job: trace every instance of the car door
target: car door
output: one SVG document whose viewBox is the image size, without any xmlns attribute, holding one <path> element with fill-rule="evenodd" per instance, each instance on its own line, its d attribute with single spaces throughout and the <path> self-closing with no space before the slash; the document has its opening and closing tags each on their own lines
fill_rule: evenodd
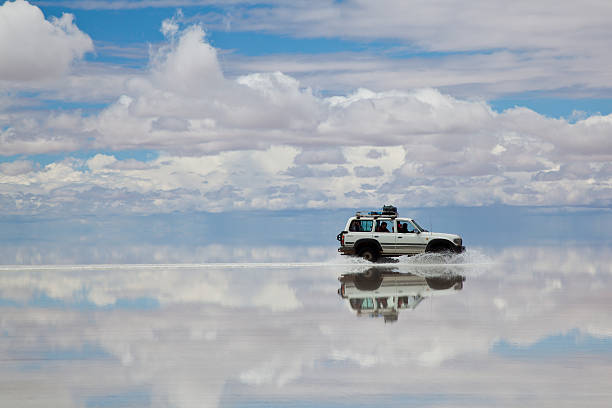
<svg viewBox="0 0 612 408">
<path fill-rule="evenodd" d="M 427 244 L 425 238 L 413 224 L 409 220 L 399 219 L 397 220 L 398 230 L 396 242 L 396 249 L 398 253 L 405 254 L 416 254 L 424 252 Z"/>
<path fill-rule="evenodd" d="M 376 222 L 375 229 L 373 233 L 373 238 L 377 240 L 381 244 L 383 254 L 388 253 L 392 254 L 396 252 L 396 237 L 397 235 L 395 227 L 395 220 L 391 219 L 377 219 Z"/>
</svg>

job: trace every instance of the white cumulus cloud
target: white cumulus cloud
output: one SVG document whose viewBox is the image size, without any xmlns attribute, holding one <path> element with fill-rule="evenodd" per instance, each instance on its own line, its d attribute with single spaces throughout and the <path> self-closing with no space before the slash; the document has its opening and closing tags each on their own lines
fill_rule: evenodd
<svg viewBox="0 0 612 408">
<path fill-rule="evenodd" d="M 281 72 L 250 73 L 233 79 L 223 72 L 217 50 L 207 43 L 205 29 L 196 25 L 177 32 L 152 56 L 149 71 L 127 78 L 121 94 L 97 114 L 86 115 L 79 111 L 45 114 L 18 111 L 0 114 L 0 153 L 7 156 L 81 150 L 118 151 L 128 149 L 160 150 L 160 158 L 148 162 L 118 159 L 111 154 L 93 157 L 84 165 L 82 160 L 61 160 L 44 167 L 6 166 L 0 177 L 2 204 L 6 212 L 79 210 L 97 211 L 160 212 L 227 208 L 267 209 L 360 206 L 405 201 L 415 206 L 508 204 L 513 205 L 585 205 L 608 206 L 612 199 L 611 171 L 612 147 L 608 140 L 612 130 L 612 115 L 593 115 L 574 122 L 546 117 L 521 106 L 498 113 L 482 100 L 464 100 L 432 88 L 378 91 L 361 88 L 346 94 L 327 97 L 318 94 L 295 78 Z"/>
<path fill-rule="evenodd" d="M 93 50 L 93 43 L 90 37 L 78 29 L 73 20 L 73 14 L 64 14 L 59 18 L 46 19 L 39 8 L 23 0 L 17 0 L 13 2 L 7 1 L 0 8 L 0 80 L 11 80 L 26 81 L 60 76 L 68 71 L 72 62 L 82 58 L 85 53 Z"/>
</svg>

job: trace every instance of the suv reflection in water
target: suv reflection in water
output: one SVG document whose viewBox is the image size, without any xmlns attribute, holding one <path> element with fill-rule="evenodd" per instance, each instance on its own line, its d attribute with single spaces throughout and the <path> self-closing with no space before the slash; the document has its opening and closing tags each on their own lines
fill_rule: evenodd
<svg viewBox="0 0 612 408">
<path fill-rule="evenodd" d="M 344 299 L 348 299 L 351 308 L 356 311 L 358 316 L 368 315 L 372 317 L 383 317 L 385 322 L 393 322 L 398 319 L 399 309 L 415 309 L 424 299 L 433 295 L 452 294 L 462 289 L 466 277 L 454 273 L 446 268 L 428 269 L 426 276 L 409 273 L 402 273 L 392 268 L 381 268 L 373 267 L 362 273 L 343 274 L 337 279 L 342 283 L 337 293 Z"/>
</svg>

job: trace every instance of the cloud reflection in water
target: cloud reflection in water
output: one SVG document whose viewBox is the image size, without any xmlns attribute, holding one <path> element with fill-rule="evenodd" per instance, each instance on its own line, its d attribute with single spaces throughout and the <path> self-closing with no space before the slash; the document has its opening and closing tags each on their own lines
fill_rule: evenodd
<svg viewBox="0 0 612 408">
<path fill-rule="evenodd" d="M 190 407 L 262 404 L 287 406 L 287 401 L 312 405 L 381 402 L 388 406 L 410 403 L 481 406 L 504 405 L 576 406 L 588 395 L 590 406 L 606 406 L 610 397 L 612 320 L 609 290 L 612 279 L 610 251 L 548 248 L 509 248 L 495 253 L 487 264 L 464 262 L 444 267 L 451 272 L 464 277 L 463 288 L 452 296 L 436 296 L 435 292 L 415 309 L 402 310 L 396 323 L 384 325 L 380 319 L 358 318 L 348 303 L 337 295 L 340 275 L 366 271 L 371 265 L 357 263 L 268 266 L 143 266 L 3 268 L 0 274 L 0 358 L 0 406 L 157 406 Z M 417 264 L 411 259 L 384 267 L 400 272 L 427 275 L 438 266 Z M 546 352 L 554 342 L 557 352 Z"/>
</svg>

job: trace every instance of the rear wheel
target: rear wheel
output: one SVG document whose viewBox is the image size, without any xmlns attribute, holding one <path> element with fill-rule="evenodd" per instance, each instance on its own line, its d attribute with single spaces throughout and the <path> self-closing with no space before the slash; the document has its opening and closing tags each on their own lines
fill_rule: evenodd
<svg viewBox="0 0 612 408">
<path fill-rule="evenodd" d="M 374 248 L 370 247 L 366 247 L 362 249 L 361 249 L 359 253 L 359 256 L 371 262 L 375 262 L 379 257 L 379 251 Z"/>
<path fill-rule="evenodd" d="M 354 281 L 355 287 L 359 290 L 363 290 L 368 291 L 375 290 L 379 288 L 382 282 L 382 278 L 381 273 L 375 270 L 371 269 L 355 276 Z"/>
</svg>

